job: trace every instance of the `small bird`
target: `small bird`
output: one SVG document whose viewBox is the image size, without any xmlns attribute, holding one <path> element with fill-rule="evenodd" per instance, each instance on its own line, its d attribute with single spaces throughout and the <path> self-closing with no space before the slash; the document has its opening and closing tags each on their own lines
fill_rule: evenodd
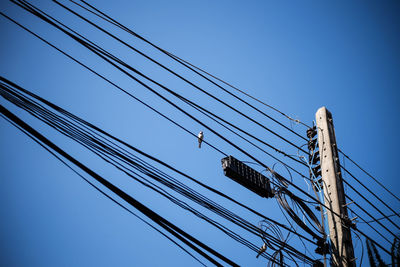
<svg viewBox="0 0 400 267">
<path fill-rule="evenodd" d="M 202 131 L 200 131 L 199 135 L 198 133 L 198 138 L 199 148 L 201 148 L 201 144 L 203 140 L 203 138 L 204 136 Z"/>
<path fill-rule="evenodd" d="M 257 258 L 264 252 L 266 251 L 267 247 L 265 243 L 263 245 L 258 252 L 257 256 L 255 257 Z"/>
</svg>

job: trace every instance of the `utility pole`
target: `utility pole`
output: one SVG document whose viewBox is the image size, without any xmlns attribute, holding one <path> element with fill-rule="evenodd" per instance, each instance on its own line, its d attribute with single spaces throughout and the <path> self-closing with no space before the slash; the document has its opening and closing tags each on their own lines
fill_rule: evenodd
<svg viewBox="0 0 400 267">
<path fill-rule="evenodd" d="M 333 266 L 356 266 L 350 228 L 351 222 L 348 217 L 342 178 L 333 123 L 332 115 L 325 107 L 321 107 L 316 113 L 316 122 L 318 133 L 318 139 L 321 167 L 321 173 L 323 186 L 325 206 L 331 209 L 327 211 L 329 230 L 329 234 L 331 242 L 332 254 L 332 260 Z"/>
</svg>

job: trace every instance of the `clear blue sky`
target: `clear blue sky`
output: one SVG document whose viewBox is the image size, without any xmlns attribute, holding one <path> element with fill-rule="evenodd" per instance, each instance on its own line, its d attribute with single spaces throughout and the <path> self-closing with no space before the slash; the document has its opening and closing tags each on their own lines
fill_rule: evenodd
<svg viewBox="0 0 400 267">
<path fill-rule="evenodd" d="M 312 124 L 316 110 L 325 105 L 333 114 L 338 146 L 369 171 L 396 194 L 400 196 L 400 183 L 398 177 L 398 132 L 400 73 L 400 5 L 395 1 L 342 1 L 328 2 L 308 1 L 300 2 L 274 1 L 125 1 L 97 1 L 93 4 L 160 46 L 226 80 L 249 93 L 308 124 Z M 0 219 L 0 266 L 195 266 L 196 262 L 163 237 L 95 191 L 47 152 L 1 118 L 0 123 Z M 12 23 L 0 16 L 1 43 L 0 48 L 0 75 L 34 92 L 126 141 L 273 218 L 285 222 L 273 199 L 262 199 L 223 176 L 220 161 L 222 156 L 207 146 L 199 150 L 195 139 L 125 95 Z M 205 223 L 174 206 L 166 200 L 131 181 L 124 175 L 1 98 L 0 103 L 16 113 L 74 156 L 125 189 L 139 200 L 223 254 L 244 266 L 265 266 L 266 261 Z M 233 121 L 290 154 L 298 152 L 261 128 L 249 123 L 145 60 L 49 1 L 37 1 L 39 6 L 157 80 Z M 196 134 L 203 128 L 168 106 L 123 75 L 56 30 L 9 2 L 1 1 L 0 10 L 46 38 L 183 124 Z M 303 141 L 223 94 L 218 89 L 195 77 L 138 40 L 114 29 L 117 34 L 155 58 L 187 76 L 206 89 L 221 97 L 297 144 L 302 145 Z M 345 160 L 346 166 L 395 210 L 400 210 L 400 204 Z M 250 160 L 211 133 L 204 131 L 207 140 L 241 160 Z M 203 190 L 198 190 L 257 224 L 259 218 Z M 275 161 L 235 138 L 229 137 L 272 167 Z M 259 106 L 272 116 L 290 127 L 290 122 L 267 108 Z M 358 227 L 383 243 L 372 230 L 360 223 Z M 391 213 L 363 190 L 364 194 L 387 214 Z M 306 183 L 299 176 L 294 176 L 295 183 L 307 189 Z M 361 243 L 355 241 L 357 258 L 361 258 Z M 293 129 L 305 136 L 305 128 L 293 124 Z M 365 206 L 363 201 L 348 189 L 347 193 Z M 304 251 L 299 242 L 293 237 L 291 243 Z M 261 246 L 261 240 L 247 237 Z M 344 176 L 352 184 L 357 185 L 349 176 Z M 282 167 L 277 167 L 280 173 L 287 175 Z M 394 227 L 385 223 L 393 232 L 398 233 Z M 368 208 L 374 216 L 380 217 L 378 213 Z M 308 170 L 298 167 L 305 175 Z"/>
</svg>

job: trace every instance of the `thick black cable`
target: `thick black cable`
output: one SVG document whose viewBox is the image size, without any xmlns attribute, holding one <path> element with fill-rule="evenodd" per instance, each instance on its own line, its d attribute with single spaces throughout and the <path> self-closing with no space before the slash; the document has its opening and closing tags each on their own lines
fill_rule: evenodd
<svg viewBox="0 0 400 267">
<path fill-rule="evenodd" d="M 12 121 L 7 117 L 1 114 L 1 118 L 2 117 L 11 124 L 22 132 L 29 137 L 44 149 L 47 151 L 71 170 L 91 186 L 113 202 L 144 223 L 165 237 L 181 249 L 190 256 L 200 263 L 202 266 L 207 266 L 197 258 L 180 244 L 164 233 L 153 225 L 142 218 L 119 202 L 86 178 L 77 171 L 71 167 L 68 163 L 52 151 L 33 136 L 28 132 Z"/>
<path fill-rule="evenodd" d="M 104 186 L 141 212 L 156 223 L 174 235 L 204 257 L 217 266 L 223 266 L 200 249 L 201 248 L 228 264 L 232 266 L 240 266 L 235 263 L 214 250 L 179 228 L 147 207 L 99 175 L 80 162 L 57 146 L 45 137 L 24 122 L 2 106 L 0 104 L 0 112 L 28 132 L 47 146 L 88 174 Z M 198 246 L 197 248 L 194 244 Z"/>
<path fill-rule="evenodd" d="M 277 179 L 281 179 L 285 180 L 285 178 L 284 178 L 276 173 L 276 172 L 265 165 L 261 162 L 256 159 L 249 154 L 238 147 L 230 142 L 230 141 L 225 139 L 227 141 L 236 148 L 243 152 L 252 158 L 271 172 L 275 176 L 279 178 Z M 297 186 L 292 183 L 288 182 L 291 184 L 300 191 L 306 194 L 307 196 L 307 193 L 303 190 Z M 98 56 L 100 56 L 122 71 L 124 71 L 119 67 L 114 64 L 105 58 L 100 55 Z M 75 39 L 70 33 L 65 31 L 62 29 L 60 29 Z M 57 25 L 56 25 L 50 21 L 49 22 L 49 23 L 57 27 Z M 44 19 L 47 23 L 48 19 L 45 18 Z M 40 18 L 42 15 L 38 14 Z M 27 11 L 31 12 L 28 8 Z M 94 50 L 93 52 L 94 52 L 97 54 Z M 128 76 L 132 76 L 130 75 L 128 74 Z M 192 117 L 192 118 L 196 120 L 196 119 Z M 325 207 L 329 209 L 329 208 L 325 206 Z M 313 198 L 312 196 L 309 197 Z M 77 40 L 78 42 L 80 41 L 78 40 Z M 36 13 L 35 11 L 34 14 Z M 88 48 L 90 49 L 89 46 Z M 219 133 L 218 135 L 220 136 Z M 225 138 L 221 138 L 223 139 Z"/>
<path fill-rule="evenodd" d="M 200 76 L 213 84 L 235 98 L 273 121 L 296 135 L 301 138 L 305 140 L 305 138 L 286 126 L 257 108 L 226 89 L 200 73 L 193 68 L 195 68 L 219 81 L 224 83 L 232 88 L 261 103 L 269 107 L 290 119 L 297 122 L 302 123 L 299 121 L 293 120 L 293 119 L 269 105 L 262 102 L 258 100 L 244 92 L 214 76 L 210 74 L 182 59 L 159 47 L 138 34 L 134 32 L 130 29 L 126 27 L 107 15 L 85 1 L 81 1 L 94 10 L 91 10 L 76 2 L 72 0 L 70 1 L 91 13 L 114 25 L 147 43 L 161 52 L 165 54 L 176 61 Z M 92 11 L 95 10 L 96 12 Z"/>
<path fill-rule="evenodd" d="M 374 219 L 374 217 L 360 205 L 358 203 L 354 202 L 353 204 L 356 206 L 371 218 Z M 377 221 L 378 224 L 393 236 L 395 237 L 397 236 L 379 221 Z M 353 199 L 347 195 L 346 194 L 346 198 L 347 198 L 351 201 L 353 201 Z M 356 214 L 353 209 L 352 211 L 348 206 L 348 210 L 349 209 L 355 214 Z M 357 216 L 360 218 L 361 218 L 360 216 L 356 215 Z M 380 232 L 376 230 L 374 230 L 377 232 Z M 371 228 L 373 228 L 372 225 Z"/>
<path fill-rule="evenodd" d="M 150 105 L 136 97 L 124 89 L 91 68 L 54 45 L 35 33 L 30 30 L 16 21 L 0 11 L 0 15 L 1 15 L 23 29 L 58 51 L 80 65 L 102 79 L 113 86 L 148 108 L 169 121 L 197 139 L 197 135 L 193 133 L 167 116 L 163 114 L 154 108 Z M 203 144 L 204 143 L 208 145 L 215 150 L 225 156 L 228 156 L 225 153 L 205 140 L 203 140 Z"/>
<path fill-rule="evenodd" d="M 252 159 L 272 173 L 272 174 L 280 179 L 287 180 L 278 174 L 273 170 L 267 166 L 247 152 L 239 147 L 235 144 L 193 116 L 160 94 L 149 86 L 120 67 L 114 63 L 109 60 L 103 53 L 91 45 L 74 35 L 63 29 L 47 18 L 42 19 L 55 27 L 59 29 L 78 42 L 87 48 L 118 69 L 150 91 L 158 96 L 195 121 L 212 132 L 220 138 L 247 156 Z M 303 190 L 294 184 L 289 182 L 295 188 L 309 197 L 313 199 L 313 197 Z M 35 14 L 38 12 L 31 11 L 23 6 L 20 6 L 40 18 L 44 16 L 40 14 Z M 138 71 L 133 68 L 127 64 L 127 68 L 130 68 L 134 71 Z M 325 207 L 329 209 L 326 205 Z"/>
<path fill-rule="evenodd" d="M 121 71 L 138 83 L 155 94 L 174 107 L 213 133 L 226 142 L 254 160 L 261 164 L 273 173 L 276 173 L 251 155 L 223 136 L 211 128 L 195 117 L 184 110 L 168 99 L 163 96 L 152 88 L 134 76 L 114 63 L 109 59 L 100 51 L 94 47 L 78 37 L 61 28 L 53 22 L 34 11 L 29 10 L 29 8 L 25 8 L 24 6 L 20 6 L 28 11 L 37 16 L 55 27 L 59 29 L 75 40 L 79 43 L 86 47 L 91 51 Z M 136 70 L 131 67 L 134 72 Z"/>
<path fill-rule="evenodd" d="M 187 178 L 201 186 L 224 198 L 229 200 L 242 207 L 265 219 L 270 221 L 284 228 L 289 231 L 291 230 L 284 225 L 267 217 L 264 215 L 235 200 L 219 191 L 212 188 L 202 183 L 190 176 L 161 161 L 142 151 L 119 139 L 111 135 L 97 127 L 79 118 L 48 101 L 28 91 L 6 79 L 0 76 L 0 80 L 9 84 L 17 88 L 21 91 L 35 98 L 56 110 L 64 114 L 85 125 L 95 129 L 95 130 L 120 143 L 139 153 L 156 162 L 160 164 Z M 296 232 L 301 237 L 312 243 L 314 242 Z"/>
<path fill-rule="evenodd" d="M 215 117 L 234 128 L 250 136 L 258 141 L 263 143 L 277 152 L 282 154 L 301 164 L 305 164 L 304 163 L 291 156 L 262 140 L 256 137 L 241 129 L 234 124 L 228 122 L 220 117 L 196 104 L 193 102 L 176 93 L 136 70 L 137 69 L 133 69 L 121 60 L 113 56 L 107 52 L 107 55 L 111 56 L 113 59 L 138 74 L 150 81 L 156 84 L 167 91 L 183 101 L 193 106 L 197 109 L 201 109 L 204 115 L 203 111 Z M 231 106 L 227 104 L 223 101 L 208 93 L 201 88 L 186 79 L 167 67 L 145 54 L 125 42 L 114 35 L 72 10 L 57 1 L 52 0 L 62 7 L 85 21 L 113 38 L 143 56 L 147 59 L 158 65 L 186 82 L 197 89 L 208 94 L 221 103 L 229 107 L 233 110 L 240 113 L 241 115 L 246 116 L 242 113 Z M 275 159 L 278 160 L 277 158 L 273 156 L 269 153 L 266 153 Z M 91 42 L 90 43 L 98 48 L 100 47 Z M 268 130 L 276 135 L 277 134 L 269 129 Z M 103 53 L 106 50 L 102 49 Z M 67 27 L 70 31 L 72 29 Z M 261 151 L 266 152 L 265 149 Z M 59 21 L 56 22 L 61 24 Z M 86 41 L 90 41 L 88 40 L 85 38 Z M 74 31 L 75 35 L 77 33 Z M 245 140 L 249 142 L 246 138 Z M 62 24 L 65 27 L 67 26 Z"/>
<path fill-rule="evenodd" d="M 303 190 L 294 184 L 284 178 L 255 158 L 253 157 L 245 151 L 244 151 L 240 148 L 228 140 L 227 140 L 219 134 L 209 128 L 208 129 L 213 132 L 217 135 L 217 136 L 231 144 L 234 147 L 254 160 L 264 167 L 269 171 L 275 176 L 276 176 L 280 179 L 285 180 L 294 187 L 301 192 L 311 198 L 315 200 L 314 197 L 313 197 Z M 114 66 L 124 72 L 124 70 L 119 67 L 105 58 L 101 55 L 92 50 L 94 52 Z M 141 84 L 147 88 L 145 84 L 139 80 L 134 78 L 132 75 L 127 74 L 127 75 L 132 77 L 133 79 L 138 81 Z M 204 126 L 205 125 L 192 116 L 188 115 L 190 117 L 196 121 Z M 79 42 L 79 40 L 73 37 L 70 33 L 66 32 L 66 33 Z M 324 205 L 325 208 L 330 209 L 330 208 Z M 185 114 L 187 114 L 186 112 L 182 110 Z M 181 110 L 178 106 L 177 109 Z M 177 106 L 172 103 L 171 104 L 175 106 Z M 90 49 L 90 45 L 88 48 Z M 50 24 L 52 24 L 51 21 Z"/>
<path fill-rule="evenodd" d="M 4 96 L 4 95 L 3 94 L 3 96 Z M 53 126 L 54 126 L 54 125 L 53 124 Z M 90 149 L 90 148 L 89 147 L 89 149 Z M 134 178 L 134 177 L 133 176 L 133 178 Z"/>
<path fill-rule="evenodd" d="M 252 249 L 256 251 L 257 251 L 257 249 L 254 245 Z M 52 124 L 50 125 L 55 127 L 58 125 L 56 124 L 57 125 Z M 85 144 L 85 148 L 86 146 L 89 150 L 90 148 L 89 146 L 88 148 Z M 102 158 L 107 161 L 109 160 L 105 159 L 102 157 Z M 97 154 L 96 152 L 92 150 L 94 152 Z M 48 123 L 50 122 L 45 122 Z M 89 140 L 91 139 L 86 139 Z M 135 178 L 134 176 L 133 178 Z"/>
<path fill-rule="evenodd" d="M 253 246 L 251 247 L 256 252 L 257 251 L 257 247 L 253 245 Z M 87 148 L 91 149 L 88 146 Z M 95 151 L 92 151 L 94 152 L 97 154 Z M 106 161 L 109 161 L 105 159 Z M 225 232 L 223 229 L 220 229 L 223 230 Z M 229 233 L 227 233 L 229 235 Z M 135 178 L 135 177 L 132 177 Z M 174 200 L 171 200 L 174 201 Z M 217 227 L 219 227 L 217 226 Z M 242 242 L 242 243 L 244 243 Z M 104 158 L 103 158 L 104 159 Z M 140 182 L 140 181 L 139 181 Z M 232 236 L 231 236 L 232 237 Z M 234 238 L 234 237 L 233 237 Z M 246 244 L 245 244 L 246 245 Z M 273 259 L 272 260 L 273 260 Z"/>
<path fill-rule="evenodd" d="M 257 251 L 257 247 L 253 245 L 252 249 L 255 251 Z M 86 145 L 86 147 L 90 149 L 90 147 L 87 147 Z M 57 126 L 55 125 L 50 125 L 53 126 Z M 94 152 L 97 154 L 96 152 L 92 150 Z M 228 233 L 227 233 L 228 235 L 230 234 Z M 136 177 L 131 177 L 134 178 Z M 141 182 L 140 180 L 139 182 Z M 173 199 L 172 201 L 174 201 Z M 222 228 L 221 230 L 223 230 Z M 103 157 L 103 159 L 104 159 L 104 158 Z M 106 159 L 105 158 L 105 160 L 106 160 Z M 167 197 L 168 199 L 168 196 Z M 178 202 L 178 204 L 179 204 L 179 203 Z M 218 227 L 218 226 L 217 225 L 217 227 Z M 219 228 L 220 228 L 220 227 L 219 226 Z M 225 232 L 226 232 L 226 231 L 225 230 Z M 243 242 L 242 241 L 242 243 L 243 243 Z"/>
</svg>

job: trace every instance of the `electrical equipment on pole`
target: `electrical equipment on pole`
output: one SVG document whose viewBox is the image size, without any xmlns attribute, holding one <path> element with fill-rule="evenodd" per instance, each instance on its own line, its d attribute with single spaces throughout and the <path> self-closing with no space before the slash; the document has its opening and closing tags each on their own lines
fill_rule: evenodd
<svg viewBox="0 0 400 267">
<path fill-rule="evenodd" d="M 271 188 L 269 179 L 250 167 L 246 165 L 232 156 L 228 156 L 221 160 L 225 176 L 230 178 L 240 184 L 244 186 L 255 193 L 263 197 L 269 198 L 274 196 Z"/>
</svg>

